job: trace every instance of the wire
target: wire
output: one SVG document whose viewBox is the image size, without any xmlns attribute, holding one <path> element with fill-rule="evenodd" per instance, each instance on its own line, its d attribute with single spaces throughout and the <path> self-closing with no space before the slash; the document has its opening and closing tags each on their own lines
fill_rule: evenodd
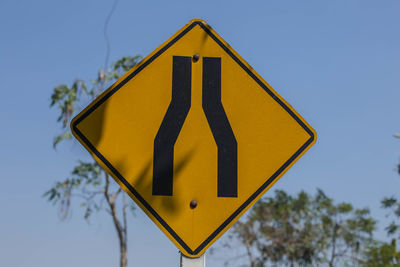
<svg viewBox="0 0 400 267">
<path fill-rule="evenodd" d="M 109 58 L 111 49 L 109 38 L 107 33 L 108 25 L 112 16 L 112 15 L 118 4 L 119 0 L 115 0 L 113 5 L 109 13 L 106 18 L 103 31 L 105 40 L 106 42 L 106 56 L 105 60 L 104 71 L 106 71 L 108 67 Z"/>
</svg>

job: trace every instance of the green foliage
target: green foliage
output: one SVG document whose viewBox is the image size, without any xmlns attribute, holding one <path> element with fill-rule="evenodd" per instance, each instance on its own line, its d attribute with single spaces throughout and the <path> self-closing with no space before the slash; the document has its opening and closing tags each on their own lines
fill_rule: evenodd
<svg viewBox="0 0 400 267">
<path fill-rule="evenodd" d="M 383 208 L 388 210 L 391 212 L 387 215 L 393 217 L 393 218 L 392 222 L 386 227 L 386 232 L 387 230 L 388 235 L 393 235 L 398 234 L 397 238 L 399 238 L 400 240 L 400 220 L 399 222 L 400 216 L 400 201 L 394 197 L 390 197 L 388 198 L 384 198 L 381 203 Z"/>
<path fill-rule="evenodd" d="M 71 205 L 71 199 L 74 197 L 81 199 L 81 205 L 84 209 L 84 218 L 88 220 L 93 212 L 102 210 L 104 200 L 110 205 L 106 210 L 116 216 L 115 203 L 116 199 L 121 191 L 118 186 L 114 186 L 114 190 L 111 189 L 112 185 L 108 184 L 108 176 L 100 166 L 94 160 L 89 161 L 78 161 L 78 163 L 73 169 L 70 175 L 62 181 L 58 182 L 43 195 L 46 199 L 54 204 L 59 205 L 61 218 L 66 218 L 69 213 Z M 64 141 L 73 139 L 70 131 L 69 124 L 76 111 L 80 109 L 91 101 L 104 90 L 106 86 L 110 85 L 116 81 L 120 76 L 137 64 L 141 57 L 139 56 L 124 57 L 116 61 L 108 71 L 100 70 L 96 79 L 88 83 L 81 79 L 76 79 L 71 86 L 63 84 L 55 87 L 51 96 L 50 107 L 57 107 L 59 110 L 59 115 L 57 121 L 60 125 L 62 130 L 60 134 L 56 135 L 53 141 L 53 147 L 56 148 L 58 144 Z M 131 201 L 130 208 L 134 212 L 134 206 Z"/>
<path fill-rule="evenodd" d="M 62 126 L 63 128 L 67 127 L 68 123 L 75 111 L 75 104 L 78 98 L 78 92 L 82 91 L 87 93 L 87 89 L 83 80 L 77 79 L 70 87 L 64 84 L 59 86 L 55 88 L 51 97 L 51 102 L 50 106 L 52 107 L 56 105 L 61 111 L 59 116 L 57 120 L 58 122 L 62 122 Z"/>
<path fill-rule="evenodd" d="M 233 238 L 238 240 L 244 245 L 251 266 L 264 266 L 268 263 L 279 266 L 287 265 L 312 266 L 322 264 L 343 266 L 347 264 L 353 266 L 357 263 L 361 263 L 362 252 L 373 242 L 372 235 L 376 222 L 370 217 L 368 209 L 355 209 L 350 203 L 343 203 L 335 204 L 332 199 L 326 196 L 322 190 L 318 190 L 316 195 L 312 196 L 304 192 L 292 196 L 279 189 L 273 197 L 268 197 L 258 201 L 245 219 L 236 223 L 233 228 Z"/>
<path fill-rule="evenodd" d="M 66 131 L 56 136 L 53 141 L 53 148 L 55 149 L 58 144 L 59 143 L 64 140 L 68 140 L 72 138 L 72 136 L 70 132 L 68 131 Z"/>
<path fill-rule="evenodd" d="M 103 183 L 102 178 L 102 168 L 96 163 L 92 162 L 88 163 L 88 162 L 79 161 L 78 165 L 73 168 L 70 176 L 61 182 L 58 182 L 43 195 L 55 204 L 60 203 L 60 212 L 61 218 L 66 218 L 70 209 L 71 197 L 76 196 L 80 197 L 82 199 L 81 206 L 85 208 L 84 218 L 88 220 L 93 211 L 98 211 L 102 208 L 100 199 L 103 197 L 104 191 L 102 188 Z"/>
<path fill-rule="evenodd" d="M 394 238 L 391 243 L 377 243 L 367 249 L 365 262 L 363 265 L 366 267 L 400 267 L 400 253 L 396 247 L 396 241 Z"/>
<path fill-rule="evenodd" d="M 400 252 L 396 248 L 396 238 L 400 241 L 400 200 L 393 196 L 384 198 L 381 202 L 382 207 L 390 212 L 386 215 L 392 217 L 392 221 L 385 229 L 389 236 L 395 236 L 394 240 L 393 238 L 391 244 L 385 243 L 379 243 L 371 247 L 366 255 L 370 264 L 366 264 L 366 266 L 393 266 L 400 267 Z M 397 171 L 400 175 L 400 164 L 397 164 Z M 400 139 L 400 135 L 396 134 L 395 137 Z"/>
<path fill-rule="evenodd" d="M 51 100 L 50 107 L 58 107 L 60 112 L 57 120 L 61 125 L 62 132 L 54 138 L 53 143 L 54 148 L 62 141 L 71 139 L 72 136 L 69 127 L 69 122 L 75 114 L 76 110 L 94 99 L 98 95 L 108 86 L 115 82 L 120 77 L 139 62 L 141 58 L 140 56 L 135 56 L 131 57 L 124 57 L 113 63 L 111 69 L 106 71 L 100 70 L 96 79 L 91 81 L 90 86 L 82 79 L 76 79 L 71 86 L 63 84 L 55 87 L 51 96 Z"/>
<path fill-rule="evenodd" d="M 128 57 L 123 57 L 115 62 L 113 63 L 112 72 L 116 73 L 119 75 L 115 77 L 117 78 L 126 72 L 139 63 L 139 62 L 142 58 L 143 57 L 136 55 L 138 56 Z"/>
<path fill-rule="evenodd" d="M 59 205 L 61 218 L 64 219 L 68 216 L 71 206 L 71 198 L 77 198 L 81 200 L 81 207 L 84 208 L 84 217 L 88 222 L 93 212 L 104 210 L 110 215 L 119 240 L 120 254 L 120 267 L 127 267 L 127 208 L 134 212 L 135 208 L 132 201 L 128 202 L 126 195 L 118 185 L 114 184 L 110 184 L 110 179 L 108 175 L 94 160 L 89 161 L 79 161 L 72 171 L 70 175 L 62 181 L 58 182 L 43 195 L 54 204 Z M 72 135 L 70 131 L 69 124 L 76 111 L 86 105 L 104 90 L 108 86 L 115 82 L 122 75 L 139 62 L 140 56 L 124 57 L 114 63 L 110 70 L 100 70 L 96 79 L 88 83 L 80 79 L 76 79 L 71 86 L 63 84 L 54 88 L 51 98 L 50 107 L 58 106 L 59 112 L 57 122 L 61 124 L 61 133 L 56 136 L 53 140 L 53 147 L 56 148 L 59 143 L 63 141 L 72 139 Z"/>
<path fill-rule="evenodd" d="M 93 85 L 102 87 L 107 86 L 114 82 L 119 78 L 125 73 L 137 64 L 138 64 L 142 57 L 141 56 L 137 56 L 129 57 L 125 56 L 118 60 L 113 63 L 111 69 L 105 72 L 102 70 L 100 71 L 98 76 L 96 80 L 92 81 Z"/>
</svg>

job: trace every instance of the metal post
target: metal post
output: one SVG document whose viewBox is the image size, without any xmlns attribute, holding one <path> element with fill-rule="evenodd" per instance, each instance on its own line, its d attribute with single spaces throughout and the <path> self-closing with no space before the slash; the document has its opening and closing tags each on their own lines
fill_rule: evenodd
<svg viewBox="0 0 400 267">
<path fill-rule="evenodd" d="M 205 254 L 204 254 L 197 258 L 191 258 L 184 256 L 181 252 L 180 261 L 180 267 L 205 267 Z"/>
</svg>

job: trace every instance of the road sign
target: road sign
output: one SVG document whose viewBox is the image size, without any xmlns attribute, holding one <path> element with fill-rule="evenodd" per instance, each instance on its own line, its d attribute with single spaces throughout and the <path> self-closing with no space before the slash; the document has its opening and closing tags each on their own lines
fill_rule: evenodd
<svg viewBox="0 0 400 267">
<path fill-rule="evenodd" d="M 73 133 L 102 167 L 106 170 L 186 256 L 193 257 L 199 256 L 217 239 L 279 179 L 316 141 L 316 133 L 300 115 L 280 96 L 209 26 L 203 21 L 195 18 L 123 76 L 73 119 L 71 125 Z"/>
</svg>

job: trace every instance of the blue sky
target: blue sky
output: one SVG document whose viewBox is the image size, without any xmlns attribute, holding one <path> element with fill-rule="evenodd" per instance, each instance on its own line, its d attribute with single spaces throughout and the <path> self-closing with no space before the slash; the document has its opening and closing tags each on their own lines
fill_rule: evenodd
<svg viewBox="0 0 400 267">
<path fill-rule="evenodd" d="M 111 61 L 126 55 L 146 55 L 193 18 L 203 18 L 276 90 L 318 131 L 318 142 L 274 187 L 294 193 L 303 189 L 312 193 L 319 187 L 338 201 L 347 201 L 358 207 L 370 207 L 374 217 L 379 218 L 381 230 L 387 221 L 380 207 L 382 197 L 398 194 L 400 183 L 395 167 L 400 158 L 400 140 L 392 137 L 400 128 L 399 109 L 400 91 L 398 79 L 400 71 L 400 2 L 396 0 L 378 1 L 361 0 L 313 1 L 136 1 L 120 0 L 109 25 L 111 44 Z M 106 47 L 102 31 L 105 18 L 112 5 L 112 1 L 56 1 L 0 0 L 0 88 L 2 95 L 0 102 L 0 167 L 2 171 L 0 177 L 0 266 L 111 266 L 118 263 L 117 239 L 108 216 L 96 215 L 90 226 L 81 219 L 81 212 L 77 207 L 67 222 L 61 222 L 56 215 L 56 209 L 40 197 L 54 182 L 66 176 L 78 158 L 89 157 L 79 144 L 61 145 L 55 152 L 52 148 L 52 138 L 60 130 L 55 122 L 58 111 L 49 109 L 49 99 L 53 87 L 62 83 L 71 83 L 75 78 L 92 79 L 104 64 Z M 129 266 L 178 266 L 179 255 L 176 248 L 151 222 L 142 212 L 130 220 Z M 221 266 L 218 257 L 210 255 L 207 266 Z M 380 230 L 377 235 L 386 238 Z"/>
</svg>

